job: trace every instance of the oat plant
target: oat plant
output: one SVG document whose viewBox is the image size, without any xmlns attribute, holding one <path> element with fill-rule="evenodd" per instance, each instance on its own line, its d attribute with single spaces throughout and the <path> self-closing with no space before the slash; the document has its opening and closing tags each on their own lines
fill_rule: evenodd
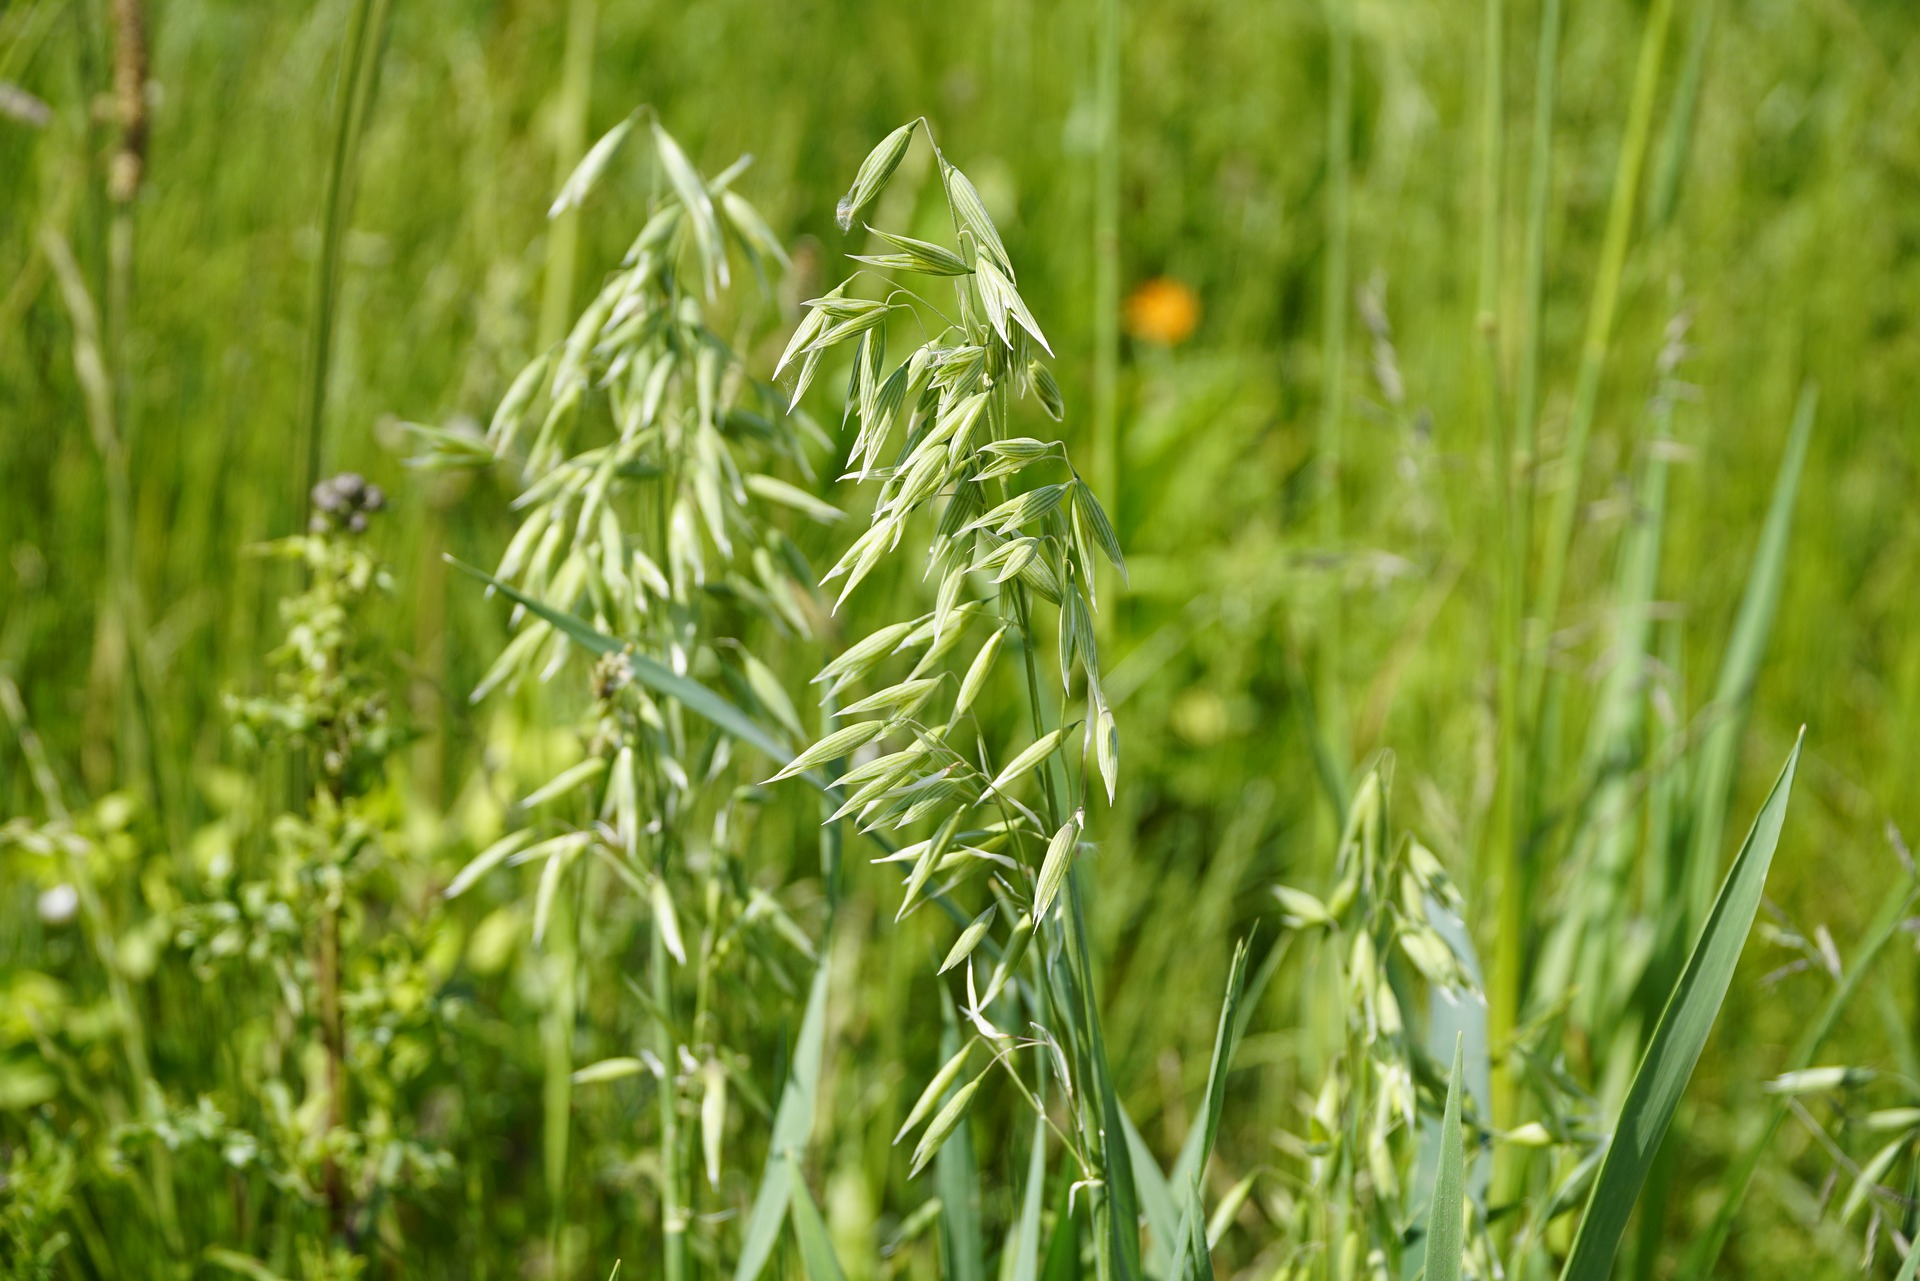
<svg viewBox="0 0 1920 1281">
<path fill-rule="evenodd" d="M 468 864 L 446 891 L 457 896 L 501 865 L 537 867 L 531 941 L 547 951 L 545 1150 L 558 1267 L 567 1267 L 563 1246 L 572 1087 L 646 1077 L 655 1095 L 654 1123 L 642 1143 L 655 1160 L 662 1275 L 674 1281 L 689 1274 L 691 1234 L 718 1234 L 732 1083 L 756 1058 L 755 1029 L 802 988 L 792 969 L 814 969 L 825 948 L 758 884 L 752 839 L 766 765 L 741 747 L 785 763 L 804 730 L 771 661 L 775 651 L 812 635 L 821 616 L 812 569 L 775 514 L 832 522 L 840 513 L 776 472 L 811 477 L 805 450 L 811 429 L 771 387 L 749 377 L 742 357 L 716 328 L 731 317 L 749 334 L 757 319 L 729 284 L 742 264 L 765 281 L 787 258 L 759 215 L 732 187 L 747 160 L 708 180 L 662 127 L 636 111 L 591 148 L 552 205 L 556 218 L 581 206 L 643 122 L 651 133 L 658 196 L 630 249 L 559 344 L 516 377 L 483 439 L 424 428 L 423 466 L 503 465 L 515 480 L 519 524 L 490 580 L 515 601 L 513 636 L 473 695 L 565 672 L 590 694 L 578 734 L 581 758 L 519 801 L 512 830 Z M 645 982 L 629 982 L 634 1022 L 621 1053 L 576 1070 L 571 1058 L 581 990 L 630 971 L 624 939 L 641 931 Z M 823 871 L 830 903 L 836 893 L 831 855 Z"/>
<path fill-rule="evenodd" d="M 1020 295 L 1015 264 L 972 181 L 933 147 L 951 236 L 944 244 L 870 227 L 871 248 L 852 277 L 811 302 L 781 361 L 797 402 L 833 352 L 849 356 L 847 477 L 875 491 L 870 523 L 826 576 L 844 602 L 888 557 L 899 557 L 928 582 L 932 607 L 900 617 L 851 644 L 814 678 L 841 721 L 776 775 L 783 778 L 853 756 L 839 783 L 834 816 L 899 847 L 881 858 L 904 878 L 896 918 L 935 902 L 954 922 L 941 970 L 963 1023 L 895 1140 L 913 1139 L 909 1169 L 915 1176 L 941 1155 L 991 1077 L 1032 1106 L 1038 1123 L 1014 1266 L 1031 1276 L 1047 1150 L 1058 1144 L 1075 1194 L 1089 1199 L 1100 1276 L 1141 1276 L 1140 1200 L 1101 1027 L 1096 974 L 1086 935 L 1086 810 L 1102 792 L 1111 801 L 1119 767 L 1116 722 L 1103 690 L 1093 631 L 1097 562 L 1123 563 L 1112 525 L 1060 439 L 1045 428 L 1064 413 L 1044 331 Z M 913 121 L 889 134 L 866 159 L 836 213 L 843 230 L 860 222 L 902 160 L 925 121 Z M 978 1233 L 943 1192 L 949 1235 L 963 1252 Z M 1023 727 L 1011 742 L 995 731 L 997 706 L 1016 708 Z M 920 341 L 891 362 L 888 343 L 903 331 Z M 1187 1239 L 1159 1242 L 1194 1265 Z"/>
</svg>

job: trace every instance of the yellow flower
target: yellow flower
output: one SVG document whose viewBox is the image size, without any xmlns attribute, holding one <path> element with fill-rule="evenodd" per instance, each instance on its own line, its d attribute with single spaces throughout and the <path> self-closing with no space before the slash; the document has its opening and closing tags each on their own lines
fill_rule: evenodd
<svg viewBox="0 0 1920 1281">
<path fill-rule="evenodd" d="M 1201 309 L 1199 298 L 1186 284 L 1168 277 L 1156 277 L 1139 284 L 1125 303 L 1125 322 L 1128 332 L 1136 338 L 1176 347 L 1191 336 L 1200 319 Z"/>
</svg>

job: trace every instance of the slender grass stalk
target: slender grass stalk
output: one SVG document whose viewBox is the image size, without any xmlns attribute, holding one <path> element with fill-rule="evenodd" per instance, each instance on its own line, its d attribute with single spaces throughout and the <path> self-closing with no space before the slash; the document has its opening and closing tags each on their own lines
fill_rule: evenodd
<svg viewBox="0 0 1920 1281">
<path fill-rule="evenodd" d="M 118 416 L 113 375 L 98 308 L 66 238 L 49 225 L 40 232 L 41 251 L 51 268 L 72 324 L 74 372 L 82 394 L 91 438 L 101 463 L 105 500 L 107 582 L 102 596 L 107 625 L 118 637 L 119 649 L 127 656 L 116 695 L 115 744 L 125 776 L 151 785 L 156 798 L 165 800 L 155 765 L 148 703 L 141 692 L 152 665 L 141 661 L 147 642 L 134 562 L 133 541 L 134 500 L 127 443 Z"/>
<path fill-rule="evenodd" d="M 1342 535 L 1342 438 L 1345 414 L 1345 376 L 1349 270 L 1352 84 L 1352 17 L 1349 0 L 1325 0 L 1329 37 L 1326 185 L 1326 257 L 1323 281 L 1323 365 L 1321 412 L 1316 443 L 1319 536 L 1328 554 L 1336 554 Z M 1318 713 L 1322 731 L 1342 772 L 1346 769 L 1347 743 L 1343 693 L 1339 684 L 1337 657 L 1341 651 L 1343 588 L 1337 568 L 1328 589 L 1319 645 Z M 1335 815 L 1336 827 L 1344 816 Z"/>
<path fill-rule="evenodd" d="M 567 1180 L 571 1142 L 573 1050 L 577 951 L 577 923 L 565 897 L 557 895 L 546 938 L 547 952 L 543 959 L 546 981 L 546 1002 L 539 1022 L 542 1051 L 542 1163 L 548 1206 L 548 1250 L 556 1278 L 570 1275 L 567 1227 Z"/>
<path fill-rule="evenodd" d="M 657 1020 L 657 1052 L 669 1075 L 658 1090 L 661 1165 L 660 1178 L 663 1274 L 667 1281 L 683 1281 L 687 1274 L 687 1220 L 690 1212 L 687 1204 L 679 1123 L 679 1092 L 673 1083 L 681 1052 L 669 1022 L 663 1017 Z M 670 958 L 662 929 L 653 929 L 651 962 L 654 1002 L 663 1015 L 673 1009 Z"/>
<path fill-rule="evenodd" d="M 1097 480 L 1103 493 L 1117 496 L 1122 470 L 1118 423 L 1120 275 L 1119 205 L 1120 201 L 1121 141 L 1120 89 L 1123 0 L 1100 0 L 1095 51 L 1095 90 L 1099 127 L 1095 166 L 1092 249 L 1094 272 L 1093 311 L 1094 358 L 1093 385 L 1094 456 Z"/>
<path fill-rule="evenodd" d="M 1633 221 L 1672 10 L 1672 0 L 1653 0 L 1644 27 L 1625 131 L 1623 135 L 1564 446 L 1544 544 L 1540 588 L 1534 603 L 1542 632 L 1527 671 L 1522 704 L 1530 723 L 1536 722 L 1548 665 L 1552 629 L 1558 613 L 1591 430 L 1610 344 Z"/>
<path fill-rule="evenodd" d="M 1551 203 L 1553 164 L 1553 121 L 1557 88 L 1557 67 L 1562 15 L 1562 0 L 1542 0 L 1536 57 L 1534 93 L 1532 105 L 1523 273 L 1514 420 L 1522 489 L 1521 507 L 1530 539 L 1538 428 L 1538 389 L 1541 364 L 1547 224 Z"/>
<path fill-rule="evenodd" d="M 341 1000 L 340 902 L 336 891 L 329 891 L 319 913 L 319 932 L 314 967 L 322 1047 L 325 1061 L 326 1097 L 326 1127 L 329 1134 L 345 1131 L 348 1113 L 347 1074 L 347 1045 Z M 323 1169 L 323 1193 L 326 1203 L 329 1232 L 335 1241 L 347 1240 L 351 1232 L 351 1204 L 344 1174 L 334 1154 L 329 1150 Z"/>
<path fill-rule="evenodd" d="M 1480 394 L 1491 451 L 1501 527 L 1498 657 L 1501 787 L 1510 793 L 1517 785 L 1521 738 L 1517 719 L 1519 650 L 1518 637 L 1525 539 L 1514 492 L 1515 461 L 1502 394 L 1499 317 L 1503 207 L 1501 198 L 1504 163 L 1504 0 L 1486 0 L 1483 9 L 1483 59 L 1480 131 L 1480 254 L 1477 311 L 1471 339 L 1480 374 Z M 1497 1045 L 1512 1033 L 1511 1013 L 1528 910 L 1523 895 L 1502 892 L 1491 976 L 1491 1009 L 1497 1014 L 1489 1033 Z M 1497 882 L 1505 889 L 1516 885 L 1518 839 L 1496 828 Z M 1501 1123 L 1511 1123 L 1511 1089 L 1504 1069 L 1494 1076 L 1494 1110 Z"/>
<path fill-rule="evenodd" d="M 1668 115 L 1668 124 L 1655 163 L 1655 179 L 1649 190 L 1646 215 L 1649 228 L 1656 231 L 1666 228 L 1676 209 L 1691 147 L 1698 107 L 1717 8 L 1717 0 L 1701 0 L 1694 10 L 1694 19 Z"/>
<path fill-rule="evenodd" d="M 301 495 L 309 495 L 320 476 L 325 455 L 324 420 L 336 317 L 340 249 L 351 213 L 351 194 L 365 112 L 378 71 L 391 0 L 354 0 L 343 39 L 337 73 L 328 163 L 323 190 L 321 233 L 310 322 L 302 426 L 305 455 Z"/>
<path fill-rule="evenodd" d="M 543 1109 L 545 1179 L 549 1203 L 549 1250 L 557 1276 L 569 1276 L 566 1205 L 572 1113 L 574 991 L 577 956 L 575 922 L 562 922 L 548 964 L 554 979 L 551 1007 L 542 1023 L 545 1034 Z M 586 150 L 598 0 L 572 0 L 569 9 L 559 103 L 555 126 L 556 189 L 563 186 Z M 537 343 L 543 351 L 563 338 L 570 323 L 582 212 L 575 203 L 550 219 Z M 680 1281 L 674 1263 L 684 1258 L 684 1233 L 674 1173 L 677 1131 L 665 1128 L 662 1135 L 663 1247 L 670 1281 Z M 677 1124 L 677 1099 L 669 1081 L 661 1083 L 662 1126 Z M 671 1008 L 660 989 L 667 982 L 662 951 L 656 939 L 652 967 L 660 1009 Z M 663 1053 L 662 1061 L 673 1066 L 677 1059 Z M 672 1036 L 663 1026 L 659 1034 L 665 1041 Z"/>
<path fill-rule="evenodd" d="M 148 129 L 146 87 L 148 62 L 144 0 L 114 0 L 110 16 L 114 35 L 113 99 L 121 135 L 109 163 L 108 192 L 114 207 L 109 233 L 107 312 L 108 350 L 115 377 L 119 418 L 132 449 L 131 378 L 127 349 L 132 289 L 134 233 L 134 203 L 140 191 L 146 162 Z"/>
<path fill-rule="evenodd" d="M 1520 696 L 1526 663 L 1526 568 L 1532 552 L 1537 441 L 1537 390 L 1540 371 L 1546 225 L 1551 192 L 1552 136 L 1561 0 L 1543 0 L 1538 37 L 1519 329 L 1520 344 L 1513 416 L 1514 447 L 1503 474 L 1509 489 L 1505 571 L 1509 575 L 1502 595 L 1501 642 L 1502 646 L 1499 782 L 1504 793 L 1503 822 L 1494 824 L 1496 878 L 1503 891 L 1494 965 L 1489 978 L 1491 1037 L 1496 1045 L 1511 1031 L 1518 1011 L 1524 921 L 1512 918 L 1525 899 L 1517 890 L 1530 838 L 1532 755 L 1525 747 L 1534 718 Z M 1496 1073 L 1494 1113 L 1500 1119 L 1512 1120 L 1513 1094 L 1506 1072 Z M 1502 1156 L 1502 1180 L 1510 1165 Z"/>
<path fill-rule="evenodd" d="M 599 0 L 570 0 L 561 85 L 555 125 L 556 189 L 572 173 L 586 150 Z M 538 332 L 538 347 L 546 350 L 563 337 L 571 319 L 573 285 L 576 276 L 581 210 L 571 206 L 550 221 L 546 248 L 544 285 Z"/>
<path fill-rule="evenodd" d="M 1620 153 L 1565 446 L 1548 527 L 1539 592 L 1533 601 L 1543 631 L 1520 664 L 1521 694 L 1505 733 L 1528 733 L 1535 761 L 1516 768 L 1509 796 L 1512 806 L 1509 836 L 1501 854 L 1506 876 L 1501 885 L 1503 916 L 1491 978 L 1490 1023 L 1496 1044 L 1516 1025 L 1525 986 L 1524 906 L 1531 887 L 1528 846 L 1533 819 L 1529 794 L 1532 778 L 1547 776 L 1541 754 L 1549 750 L 1543 728 L 1541 699 L 1547 673 L 1551 632 L 1558 609 L 1591 426 L 1611 336 L 1672 5 L 1672 0 L 1654 0 L 1643 34 L 1635 82 Z M 1535 104 L 1536 188 L 1530 222 L 1543 217 L 1539 152 L 1541 131 L 1550 127 Z M 1530 304 L 1534 348 L 1525 364 L 1537 364 L 1538 295 Z M 1496 1085 L 1496 1115 L 1503 1114 Z"/>
</svg>

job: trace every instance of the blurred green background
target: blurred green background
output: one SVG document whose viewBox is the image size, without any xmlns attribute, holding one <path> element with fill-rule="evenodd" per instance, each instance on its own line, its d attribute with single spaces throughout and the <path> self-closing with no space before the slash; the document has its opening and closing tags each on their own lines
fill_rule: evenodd
<svg viewBox="0 0 1920 1281">
<path fill-rule="evenodd" d="M 1185 342 L 1124 335 L 1119 346 L 1115 512 L 1133 583 L 1103 623 L 1125 748 L 1122 807 L 1095 824 L 1105 849 L 1096 904 L 1116 1069 L 1144 1132 L 1159 1144 L 1204 1070 L 1218 984 L 1234 939 L 1270 909 L 1264 885 L 1322 865 L 1327 823 L 1301 707 L 1310 672 L 1352 763 L 1391 748 L 1398 809 L 1478 899 L 1477 848 L 1493 805 L 1499 524 L 1494 453 L 1473 377 L 1481 217 L 1479 118 L 1486 48 L 1479 5 L 1355 0 L 1342 529 L 1330 545 L 1317 518 L 1311 459 L 1322 410 L 1328 225 L 1328 22 L 1317 3 L 1121 4 L 1117 253 L 1121 293 L 1163 276 L 1193 291 L 1202 314 Z M 775 288 L 786 314 L 841 271 L 832 205 L 874 139 L 919 113 L 983 191 L 1056 350 L 1074 449 L 1090 457 L 1099 333 L 1100 4 L 986 0 L 970 5 L 448 1 L 390 6 L 351 164 L 319 448 L 326 468 L 363 470 L 394 497 L 378 542 L 401 587 L 374 624 L 399 663 L 415 728 L 402 783 L 429 828 L 484 764 L 469 691 L 504 641 L 503 615 L 439 558 L 492 563 L 511 527 L 503 490 L 407 472 L 399 422 L 485 421 L 514 373 L 551 337 L 547 203 L 581 145 L 566 98 L 584 87 L 586 139 L 647 102 L 708 173 L 751 151 L 745 190 L 795 251 L 795 272 Z M 1855 938 L 1898 872 L 1882 830 L 1920 831 L 1912 783 L 1920 764 L 1920 20 L 1904 0 L 1694 0 L 1673 13 L 1554 649 L 1573 726 L 1605 671 L 1606 595 L 1668 322 L 1689 317 L 1660 609 L 1672 699 L 1684 717 L 1710 690 L 1803 384 L 1821 393 L 1779 611 L 1742 747 L 1731 827 L 1741 829 L 1803 723 L 1808 753 L 1769 893 L 1796 921 Z M 252 684 L 288 575 L 244 551 L 305 518 L 307 389 L 342 48 L 358 5 L 157 0 L 149 5 L 151 140 L 132 230 L 120 395 L 142 646 L 130 647 L 114 604 L 110 494 L 48 236 L 64 241 L 97 299 L 108 292 L 116 210 L 101 181 L 112 147 L 109 6 L 90 0 L 11 0 L 0 13 L 0 76 L 52 109 L 0 114 L 0 653 L 60 774 L 77 793 L 161 789 L 183 831 L 211 821 L 231 751 L 220 693 Z M 1549 460 L 1564 428 L 1648 4 L 1601 0 L 1566 7 L 1547 228 L 1540 433 Z M 1763 988 L 1759 960 L 1737 986 L 1694 1089 L 1698 1117 L 1672 1213 L 1685 1223 L 1742 1114 L 1821 994 L 1806 977 Z M 1729 1276 L 1850 1267 L 1858 1247 L 1802 1225 L 1810 1199 L 1781 1176 L 1759 1186 L 1724 1266 Z M 1536 9 L 1507 6 L 1500 314 L 1519 310 Z M 1911 1062 L 1916 1046 L 1914 960 L 1901 945 L 1845 1026 L 1852 1061 Z M 1237 1096 L 1226 1149 L 1253 1162 L 1296 1081 L 1277 998 L 1248 1054 L 1273 1066 Z M 585 210 L 569 291 L 586 297 L 634 234 L 645 185 L 622 170 Z M 909 993 L 881 977 L 934 944 L 874 928 L 863 943 L 877 1021 Z M 30 884 L 9 877 L 0 967 L 40 966 Z M 0 736 L 0 814 L 38 806 L 18 742 Z M 533 1152 L 498 1153 L 500 1185 L 538 1199 Z M 124 725 L 137 702 L 153 735 L 132 761 Z M 532 1128 L 538 1087 L 499 1106 Z M 831 372 L 816 408 L 835 421 Z"/>
</svg>

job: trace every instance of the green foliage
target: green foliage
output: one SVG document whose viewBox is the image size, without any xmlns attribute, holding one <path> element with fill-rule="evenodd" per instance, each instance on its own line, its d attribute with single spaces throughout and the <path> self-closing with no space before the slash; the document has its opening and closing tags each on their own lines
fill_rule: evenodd
<svg viewBox="0 0 1920 1281">
<path fill-rule="evenodd" d="M 1912 1275 L 1920 1068 L 1912 1031 L 1914 876 L 1898 834 L 1915 766 L 1914 279 L 1915 26 L 1901 5 L 1220 5 L 760 6 L 510 6 L 25 0 L 0 12 L 0 1125 L 0 1276 L 808 1276 L 840 1280 L 1447 1276 L 1446 1203 L 1459 1197 L 1460 1275 L 1547 1277 L 1569 1260 L 1622 1277 Z M 1709 915 L 1743 818 L 1804 722 L 1807 747 L 1776 859 L 1737 860 L 1738 910 Z M 1737 966 L 1762 874 L 1766 964 Z"/>
</svg>

